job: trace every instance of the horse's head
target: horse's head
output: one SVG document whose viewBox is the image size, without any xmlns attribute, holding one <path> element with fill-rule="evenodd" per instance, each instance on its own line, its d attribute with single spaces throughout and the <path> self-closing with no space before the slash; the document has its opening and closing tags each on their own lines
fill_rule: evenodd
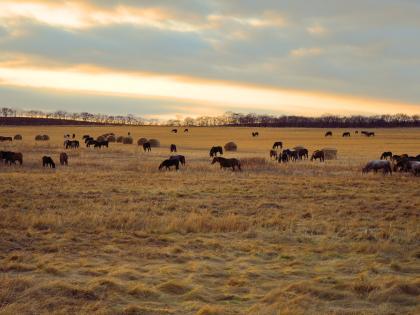
<svg viewBox="0 0 420 315">
<path fill-rule="evenodd" d="M 159 167 L 158 169 L 160 170 L 165 166 L 164 162 L 162 162 Z"/>
<path fill-rule="evenodd" d="M 214 163 L 219 162 L 219 158 L 218 157 L 214 157 L 212 162 L 210 163 L 212 164 L 216 164 Z"/>
</svg>

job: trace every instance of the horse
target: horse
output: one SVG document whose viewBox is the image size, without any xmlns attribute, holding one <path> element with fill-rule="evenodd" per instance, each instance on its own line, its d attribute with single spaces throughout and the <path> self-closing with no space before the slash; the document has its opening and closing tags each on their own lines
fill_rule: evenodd
<svg viewBox="0 0 420 315">
<path fill-rule="evenodd" d="M 171 165 L 172 166 L 175 166 L 175 169 L 178 170 L 179 170 L 179 165 L 180 161 L 177 159 L 167 159 L 162 162 L 159 167 L 159 170 L 162 170 L 165 166 L 166 170 L 170 170 Z"/>
<path fill-rule="evenodd" d="M 173 133 L 177 133 L 179 131 L 176 129 L 172 129 L 171 133 L 172 132 Z"/>
<path fill-rule="evenodd" d="M 63 165 L 68 165 L 68 156 L 65 152 L 61 152 L 63 153 L 60 153 L 60 158 L 59 156 L 60 162 L 60 164 Z"/>
<path fill-rule="evenodd" d="M 385 152 L 384 151 L 380 157 L 381 160 L 384 160 L 390 158 L 391 161 L 393 156 L 392 152 L 388 151 Z"/>
<path fill-rule="evenodd" d="M 393 155 L 391 159 L 391 160 L 395 163 L 399 162 L 402 158 L 400 155 Z"/>
<path fill-rule="evenodd" d="M 350 132 L 344 132 L 342 135 L 342 137 L 350 137 L 351 136 Z"/>
<path fill-rule="evenodd" d="M 214 157 L 212 163 L 210 164 L 215 164 L 216 162 L 220 164 L 220 168 L 232 168 L 233 171 L 235 171 L 235 167 L 239 168 L 237 169 L 241 171 L 242 171 L 240 162 L 239 160 L 235 158 L 231 158 L 227 159 L 222 157 Z"/>
<path fill-rule="evenodd" d="M 252 132 L 252 137 L 256 137 L 259 136 L 259 132 Z"/>
<path fill-rule="evenodd" d="M 76 136 L 73 132 L 72 137 L 74 140 Z"/>
<path fill-rule="evenodd" d="M 173 152 L 177 152 L 177 148 L 175 144 L 171 144 L 170 147 L 170 152 L 172 153 Z"/>
<path fill-rule="evenodd" d="M 83 135 L 82 139 L 90 138 L 90 135 Z"/>
<path fill-rule="evenodd" d="M 43 156 L 42 159 L 42 163 L 43 167 L 48 167 L 55 168 L 55 164 L 51 157 L 47 156 Z"/>
<path fill-rule="evenodd" d="M 189 131 L 189 129 L 187 127 L 185 130 L 184 128 L 184 133 L 188 133 Z"/>
<path fill-rule="evenodd" d="M 108 148 L 108 144 L 110 143 L 106 140 L 102 141 L 96 141 L 95 145 L 94 143 L 94 148 L 102 148 L 100 147 L 104 146 Z"/>
<path fill-rule="evenodd" d="M 12 137 L 8 137 L 0 136 L 0 140 L 1 142 L 6 141 L 11 141 L 14 139 Z"/>
<path fill-rule="evenodd" d="M 415 176 L 420 175 L 420 161 L 411 161 L 410 164 L 412 172 Z"/>
<path fill-rule="evenodd" d="M 276 150 L 270 150 L 269 155 L 270 155 L 270 159 L 272 159 L 274 156 L 274 160 L 275 158 L 277 161 L 278 155 Z"/>
<path fill-rule="evenodd" d="M 299 156 L 298 151 L 294 150 L 292 150 L 291 152 L 290 150 L 289 159 L 289 160 L 293 161 L 297 161 L 299 158 Z"/>
<path fill-rule="evenodd" d="M 398 171 L 403 172 L 408 172 L 410 169 L 411 171 L 411 162 L 417 162 L 416 158 L 412 157 L 403 157 L 405 158 L 401 158 L 394 166 L 394 172 Z"/>
<path fill-rule="evenodd" d="M 144 143 L 143 146 L 144 152 L 148 151 L 149 153 L 151 150 L 151 144 L 148 142 Z"/>
<path fill-rule="evenodd" d="M 179 161 L 183 166 L 187 163 L 186 162 L 185 156 L 181 155 L 173 155 L 175 156 L 170 156 L 169 160 L 170 159 L 172 159 L 179 160 Z"/>
<path fill-rule="evenodd" d="M 312 155 L 310 160 L 312 161 L 315 160 L 319 159 L 321 163 L 325 161 L 325 157 L 324 152 L 320 150 L 315 150 L 317 151 L 314 151 Z"/>
<path fill-rule="evenodd" d="M 358 134 L 360 132 L 357 130 L 356 129 L 355 134 Z"/>
<path fill-rule="evenodd" d="M 90 140 L 86 139 L 87 140 L 89 141 L 86 141 L 86 147 L 90 147 L 92 145 L 95 147 L 97 145 L 97 141 L 91 138 L 92 139 L 88 139 Z"/>
<path fill-rule="evenodd" d="M 332 136 L 333 135 L 332 131 L 328 131 L 325 133 L 325 137 Z"/>
<path fill-rule="evenodd" d="M 221 153 L 219 154 L 223 155 L 223 148 L 220 146 L 213 146 L 210 150 L 209 154 L 211 158 L 212 157 L 217 156 L 217 153 Z"/>
<path fill-rule="evenodd" d="M 369 162 L 368 162 L 364 168 L 362 169 L 362 173 L 369 173 L 372 169 L 376 174 L 378 170 L 382 169 L 384 174 L 390 173 L 391 175 L 392 173 L 391 164 L 389 161 L 383 160 L 373 160 Z"/>
<path fill-rule="evenodd" d="M 66 148 L 66 149 L 70 148 L 74 149 L 72 148 L 77 148 L 81 145 L 80 144 L 78 140 L 67 140 L 63 142 L 65 143 L 64 144 Z"/>
<path fill-rule="evenodd" d="M 302 149 L 297 150 L 298 156 L 298 157 L 301 161 L 304 157 L 304 159 L 308 159 L 309 156 L 308 151 L 308 150 L 304 148 Z"/>
<path fill-rule="evenodd" d="M 17 160 L 21 166 L 23 163 L 23 157 L 22 153 L 18 153 L 9 151 L 2 151 L 1 154 L 1 160 L 5 159 L 5 164 L 7 164 L 11 165 L 12 163 L 15 164 Z"/>
<path fill-rule="evenodd" d="M 360 133 L 368 137 L 375 136 L 375 134 L 376 133 L 367 131 L 363 131 Z"/>
<path fill-rule="evenodd" d="M 287 163 L 289 160 L 289 155 L 287 151 L 291 151 L 289 150 L 284 150 L 279 157 L 278 160 L 279 163 L 284 162 L 282 163 Z"/>
<path fill-rule="evenodd" d="M 273 144 L 272 149 L 278 149 L 278 148 L 282 149 L 283 147 L 283 143 L 281 141 L 277 141 Z"/>
</svg>

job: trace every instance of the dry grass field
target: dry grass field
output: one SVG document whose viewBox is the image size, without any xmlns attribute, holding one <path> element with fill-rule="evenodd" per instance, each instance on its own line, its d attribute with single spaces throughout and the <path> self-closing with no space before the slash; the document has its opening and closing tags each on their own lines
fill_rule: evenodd
<svg viewBox="0 0 420 315">
<path fill-rule="evenodd" d="M 334 130 L 334 137 L 324 138 L 324 129 L 259 129 L 260 138 L 252 138 L 249 128 L 190 128 L 190 134 L 172 134 L 169 127 L 0 127 L 0 136 L 22 135 L 24 140 L 0 144 L 0 150 L 22 151 L 25 164 L 13 166 L 0 165 L 0 314 L 190 314 L 205 315 L 228 314 L 420 314 L 420 178 L 409 174 L 375 174 L 361 175 L 361 168 L 368 160 L 376 158 L 385 150 L 416 155 L 420 153 L 420 129 L 375 129 L 376 137 L 368 138 L 352 133 L 350 138 L 341 138 L 341 130 Z M 79 140 L 84 133 L 97 136 L 107 132 L 126 135 L 129 130 L 136 140 L 141 137 L 160 139 L 162 146 L 146 154 L 137 145 L 111 144 L 109 149 L 80 148 L 76 150 L 63 150 L 63 135 L 74 132 Z M 288 148 L 304 144 L 310 151 L 324 147 L 338 148 L 338 159 L 324 163 L 304 161 L 283 165 L 269 160 L 268 152 L 274 140 L 282 140 Z M 231 140 L 237 143 L 239 150 L 225 155 L 243 159 L 243 172 L 221 171 L 217 165 L 210 165 L 208 150 L 211 145 L 222 145 Z M 187 165 L 178 172 L 158 171 L 159 162 L 168 157 L 170 143 L 177 144 L 179 153 L 186 155 Z M 69 154 L 69 166 L 44 170 L 41 165 L 41 156 L 50 154 L 58 165 L 58 155 L 63 151 Z M 35 134 L 49 134 L 51 141 L 34 142 Z"/>
</svg>

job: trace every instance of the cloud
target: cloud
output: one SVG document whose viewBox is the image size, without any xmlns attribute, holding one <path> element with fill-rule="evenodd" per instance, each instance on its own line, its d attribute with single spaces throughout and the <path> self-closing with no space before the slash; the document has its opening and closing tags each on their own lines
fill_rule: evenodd
<svg viewBox="0 0 420 315">
<path fill-rule="evenodd" d="M 315 56 L 319 55 L 323 52 L 321 48 L 315 47 L 311 48 L 301 48 L 295 49 L 290 52 L 290 55 L 294 57 L 302 57 Z"/>
</svg>

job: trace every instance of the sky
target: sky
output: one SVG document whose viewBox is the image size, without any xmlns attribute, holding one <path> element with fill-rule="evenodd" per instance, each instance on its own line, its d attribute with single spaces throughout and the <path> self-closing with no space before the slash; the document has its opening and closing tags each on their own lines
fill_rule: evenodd
<svg viewBox="0 0 420 315">
<path fill-rule="evenodd" d="M 57 110 L 111 114 L 132 114 L 148 118 L 168 118 L 222 114 L 226 111 L 315 116 L 326 114 L 420 114 L 420 0 L 198 0 L 44 0 L 0 0 L 0 107 L 5 106 L 24 109 Z"/>
</svg>

